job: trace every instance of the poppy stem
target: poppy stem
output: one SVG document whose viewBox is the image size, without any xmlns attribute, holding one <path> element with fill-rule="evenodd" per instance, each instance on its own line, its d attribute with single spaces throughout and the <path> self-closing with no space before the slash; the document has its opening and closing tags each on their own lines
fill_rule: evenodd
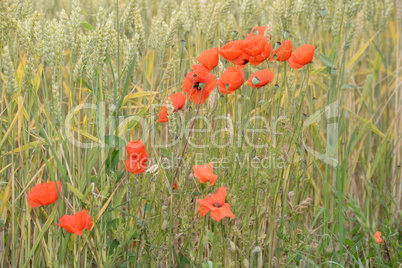
<svg viewBox="0 0 402 268">
<path fill-rule="evenodd" d="M 202 96 L 204 92 L 204 90 L 202 90 L 200 95 L 200 99 L 197 105 L 196 113 L 193 121 L 189 130 L 189 133 L 186 139 L 185 138 L 185 143 L 183 148 L 179 162 L 174 174 L 172 183 L 175 181 L 178 175 L 180 167 L 183 161 L 185 151 L 189 142 L 189 139 L 191 134 L 190 130 L 192 130 L 195 124 L 196 119 L 198 115 L 200 107 L 200 103 L 202 99 Z"/>
</svg>

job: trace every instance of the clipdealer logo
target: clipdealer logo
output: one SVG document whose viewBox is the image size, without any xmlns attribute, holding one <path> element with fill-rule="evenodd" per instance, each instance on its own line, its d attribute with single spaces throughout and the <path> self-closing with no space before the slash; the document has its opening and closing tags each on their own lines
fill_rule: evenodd
<svg viewBox="0 0 402 268">
<path fill-rule="evenodd" d="M 166 148 L 175 146 L 185 137 L 189 137 L 189 146 L 196 148 L 207 148 L 211 147 L 218 148 L 232 147 L 236 145 L 240 147 L 243 141 L 249 146 L 254 149 L 263 148 L 267 148 L 271 145 L 267 143 L 256 143 L 249 138 L 256 133 L 260 133 L 264 135 L 272 134 L 272 145 L 276 146 L 277 140 L 276 135 L 279 122 L 286 120 L 287 116 L 282 116 L 275 118 L 270 122 L 263 116 L 255 115 L 245 121 L 243 126 L 237 125 L 239 131 L 238 136 L 234 135 L 234 128 L 235 124 L 229 115 L 219 116 L 211 118 L 203 115 L 198 115 L 191 118 L 186 122 L 183 113 L 177 113 L 179 118 L 177 123 L 179 130 L 178 134 L 174 140 L 163 144 L 158 144 L 155 125 L 152 121 L 161 105 L 151 105 L 151 117 L 147 119 L 141 116 L 136 115 L 115 117 L 116 116 L 107 116 L 107 109 L 113 112 L 114 104 L 108 106 L 103 101 L 96 104 L 90 103 L 85 103 L 75 106 L 68 114 L 64 126 L 65 133 L 69 141 L 75 146 L 81 148 L 108 147 L 120 147 L 123 143 L 127 143 L 124 137 L 125 132 L 135 126 L 140 125 L 142 129 L 142 136 L 138 137 L 145 142 L 149 142 L 150 146 L 157 148 Z M 315 112 L 304 121 L 301 133 L 303 147 L 311 155 L 329 165 L 336 167 L 338 164 L 337 154 L 338 142 L 338 125 L 339 107 L 338 100 Z M 324 113 L 328 122 L 326 129 L 326 144 L 324 153 L 319 152 L 307 145 L 306 140 L 308 140 L 305 133 L 312 124 L 320 122 Z M 74 116 L 78 115 L 83 110 L 92 110 L 92 114 L 97 114 L 99 117 L 96 123 L 97 135 L 93 135 L 80 128 L 80 126 L 72 123 Z M 196 139 L 192 140 L 191 133 L 204 133 L 210 137 L 210 142 L 207 144 L 198 144 Z M 198 120 L 203 121 L 204 128 L 190 128 L 194 120 Z M 225 127 L 212 131 L 212 125 L 218 122 L 227 122 Z M 227 141 L 223 144 L 219 144 L 217 137 L 225 133 L 228 137 Z M 115 135 L 116 133 L 121 142 L 111 139 L 106 145 L 105 138 L 108 135 Z M 87 137 L 89 141 L 84 142 L 75 138 L 74 132 Z M 303 158 L 300 156 L 290 161 L 294 163 L 299 161 Z M 254 128 L 257 120 L 260 124 L 258 129 Z M 286 149 L 283 153 L 287 155 Z"/>
</svg>

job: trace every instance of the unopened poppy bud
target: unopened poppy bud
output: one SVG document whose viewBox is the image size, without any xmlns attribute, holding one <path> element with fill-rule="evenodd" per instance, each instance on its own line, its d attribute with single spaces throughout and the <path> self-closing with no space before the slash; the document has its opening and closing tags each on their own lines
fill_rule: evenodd
<svg viewBox="0 0 402 268">
<path fill-rule="evenodd" d="M 321 16 L 324 17 L 327 15 L 327 10 L 325 9 L 321 9 L 320 12 Z"/>
<path fill-rule="evenodd" d="M 279 85 L 277 84 L 274 85 L 274 90 L 278 90 L 279 89 Z"/>
<path fill-rule="evenodd" d="M 305 113 L 303 113 L 302 116 L 303 119 L 306 119 L 307 118 L 307 114 Z"/>
<path fill-rule="evenodd" d="M 256 77 L 253 77 L 252 82 L 253 85 L 258 85 L 260 83 L 260 79 Z"/>
<path fill-rule="evenodd" d="M 198 87 L 202 89 L 203 88 L 207 85 L 204 83 L 199 83 Z"/>
<path fill-rule="evenodd" d="M 337 68 L 332 68 L 331 71 L 331 75 L 335 76 L 337 73 Z"/>
<path fill-rule="evenodd" d="M 166 230 L 168 225 L 168 221 L 166 220 L 164 220 L 161 227 L 162 230 Z"/>
<path fill-rule="evenodd" d="M 237 31 L 233 31 L 231 35 L 233 39 L 234 38 L 238 35 L 238 32 Z"/>
<path fill-rule="evenodd" d="M 317 100 L 314 96 L 312 100 L 314 104 L 315 104 Z"/>
<path fill-rule="evenodd" d="M 276 42 L 275 45 L 274 50 L 278 50 L 281 45 L 281 42 Z"/>
<path fill-rule="evenodd" d="M 186 41 L 182 39 L 180 42 L 180 46 L 182 49 L 185 48 L 186 44 Z"/>
<path fill-rule="evenodd" d="M 290 32 L 286 30 L 286 32 L 285 30 L 283 35 L 286 40 L 290 35 Z"/>
<path fill-rule="evenodd" d="M 278 56 L 276 54 L 273 56 L 274 60 L 278 60 L 277 59 Z"/>
</svg>

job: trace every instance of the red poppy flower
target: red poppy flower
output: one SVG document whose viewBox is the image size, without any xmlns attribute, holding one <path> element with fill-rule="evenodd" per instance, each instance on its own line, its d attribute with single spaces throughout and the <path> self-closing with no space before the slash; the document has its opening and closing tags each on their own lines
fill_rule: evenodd
<svg viewBox="0 0 402 268">
<path fill-rule="evenodd" d="M 243 68 L 230 66 L 224 71 L 222 75 L 218 80 L 218 87 L 219 91 L 223 94 L 228 94 L 232 93 L 238 89 L 244 82 L 244 72 Z"/>
<path fill-rule="evenodd" d="M 250 56 L 243 52 L 243 54 L 239 57 L 235 59 L 230 61 L 231 62 L 236 65 L 243 68 L 245 67 L 248 62 L 249 64 L 250 58 Z"/>
<path fill-rule="evenodd" d="M 88 210 L 83 210 L 76 213 L 71 216 L 67 215 L 63 215 L 59 220 L 60 224 L 56 223 L 56 225 L 60 226 L 68 231 L 68 232 L 76 234 L 81 236 L 82 234 L 82 230 L 84 229 L 91 230 L 91 229 L 93 225 L 92 219 L 90 215 L 88 215 Z"/>
<path fill-rule="evenodd" d="M 139 139 L 139 140 L 132 141 L 126 144 L 126 149 L 127 155 L 135 154 L 142 155 L 144 154 L 147 155 L 146 150 L 145 144 Z"/>
<path fill-rule="evenodd" d="M 254 88 L 259 88 L 269 83 L 273 80 L 275 74 L 268 69 L 264 69 L 256 72 L 251 75 L 248 80 L 248 85 Z"/>
<path fill-rule="evenodd" d="M 233 60 L 237 59 L 239 57 L 243 54 L 243 51 L 244 41 L 240 39 L 241 40 L 236 40 L 229 42 L 221 48 L 219 52 L 221 56 L 230 61 Z"/>
<path fill-rule="evenodd" d="M 218 177 L 218 176 L 213 173 L 213 167 L 214 163 L 212 162 L 209 163 L 204 165 L 194 165 L 192 168 L 194 172 L 194 177 L 198 179 L 202 183 L 206 183 L 208 180 L 210 184 L 208 185 L 212 186 L 216 181 Z"/>
<path fill-rule="evenodd" d="M 251 34 L 256 35 L 264 35 L 265 32 L 267 28 L 267 26 L 261 26 L 257 27 L 252 28 L 251 32 L 250 30 L 250 36 Z"/>
<path fill-rule="evenodd" d="M 202 52 L 202 54 L 198 57 L 195 59 L 198 61 L 203 65 L 209 70 L 211 70 L 215 68 L 218 65 L 219 61 L 219 49 L 216 47 L 209 49 Z"/>
<path fill-rule="evenodd" d="M 375 238 L 376 243 L 382 243 L 384 242 L 382 238 L 381 237 L 381 232 L 377 231 L 374 235 L 374 240 Z"/>
<path fill-rule="evenodd" d="M 309 63 L 313 60 L 315 50 L 315 46 L 309 44 L 305 44 L 297 48 L 292 54 L 288 61 L 290 67 L 296 70 L 301 68 L 305 65 Z"/>
<path fill-rule="evenodd" d="M 210 217 L 214 220 L 219 221 L 223 218 L 226 217 L 235 218 L 234 214 L 232 212 L 228 203 L 225 203 L 225 199 L 226 197 L 227 191 L 225 187 L 219 187 L 217 191 L 213 194 L 209 196 L 207 196 L 203 199 L 198 199 L 196 203 L 200 203 L 200 206 L 199 211 L 201 216 L 205 216 L 210 210 Z"/>
<path fill-rule="evenodd" d="M 293 46 L 291 40 L 285 40 L 283 43 L 282 41 L 280 47 L 276 50 L 273 51 L 273 54 L 276 55 L 276 60 L 282 62 L 287 60 L 291 57 L 292 53 Z"/>
<path fill-rule="evenodd" d="M 58 193 L 61 192 L 61 182 L 59 181 L 55 182 L 49 181 L 51 182 L 47 182 L 34 186 L 28 193 L 28 203 L 31 208 L 47 205 L 51 204 L 58 200 Z"/>
<path fill-rule="evenodd" d="M 145 145 L 141 140 L 138 140 L 130 142 L 126 145 L 126 150 L 128 155 L 128 159 L 126 159 L 125 166 L 126 166 L 126 170 L 134 174 L 139 174 L 145 171 L 147 167 L 148 155 L 145 149 Z"/>
<path fill-rule="evenodd" d="M 189 100 L 195 103 L 199 104 L 203 104 L 209 95 L 216 86 L 216 78 L 211 72 L 204 76 L 202 72 L 193 71 L 188 73 L 187 74 L 182 86 L 182 90 L 189 96 Z"/>
<path fill-rule="evenodd" d="M 182 109 L 184 106 L 186 102 L 186 98 L 185 94 L 181 92 L 179 92 L 169 95 L 162 107 L 161 111 L 158 117 L 158 122 L 168 122 L 168 110 L 166 106 L 166 103 L 169 98 L 174 109 L 173 112 L 177 112 L 177 111 Z"/>
<path fill-rule="evenodd" d="M 271 43 L 267 41 L 266 37 L 262 35 L 249 35 L 244 41 L 243 51 L 248 55 L 252 57 L 259 56 L 262 58 L 266 59 L 270 56 L 271 48 Z"/>
<path fill-rule="evenodd" d="M 172 187 L 174 190 L 178 188 L 178 184 L 177 183 L 173 183 Z"/>
<path fill-rule="evenodd" d="M 148 159 L 148 157 L 135 154 L 131 154 L 128 158 L 125 163 L 126 169 L 129 172 L 134 174 L 138 174 L 143 173 L 146 169 L 148 165 L 147 163 Z"/>
</svg>

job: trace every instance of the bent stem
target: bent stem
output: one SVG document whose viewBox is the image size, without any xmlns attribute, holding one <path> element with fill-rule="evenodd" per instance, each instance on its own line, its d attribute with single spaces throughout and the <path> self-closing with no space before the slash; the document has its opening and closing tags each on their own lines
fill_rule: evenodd
<svg viewBox="0 0 402 268">
<path fill-rule="evenodd" d="M 183 161 L 185 151 L 189 142 L 190 134 L 191 136 L 191 131 L 193 128 L 195 124 L 196 119 L 198 115 L 200 107 L 200 103 L 204 92 L 202 89 L 201 93 L 199 102 L 198 102 L 195 116 L 190 128 L 189 131 L 187 138 L 185 139 L 185 143 L 181 154 L 179 162 L 174 174 L 172 184 L 176 179 L 181 165 Z"/>
</svg>

